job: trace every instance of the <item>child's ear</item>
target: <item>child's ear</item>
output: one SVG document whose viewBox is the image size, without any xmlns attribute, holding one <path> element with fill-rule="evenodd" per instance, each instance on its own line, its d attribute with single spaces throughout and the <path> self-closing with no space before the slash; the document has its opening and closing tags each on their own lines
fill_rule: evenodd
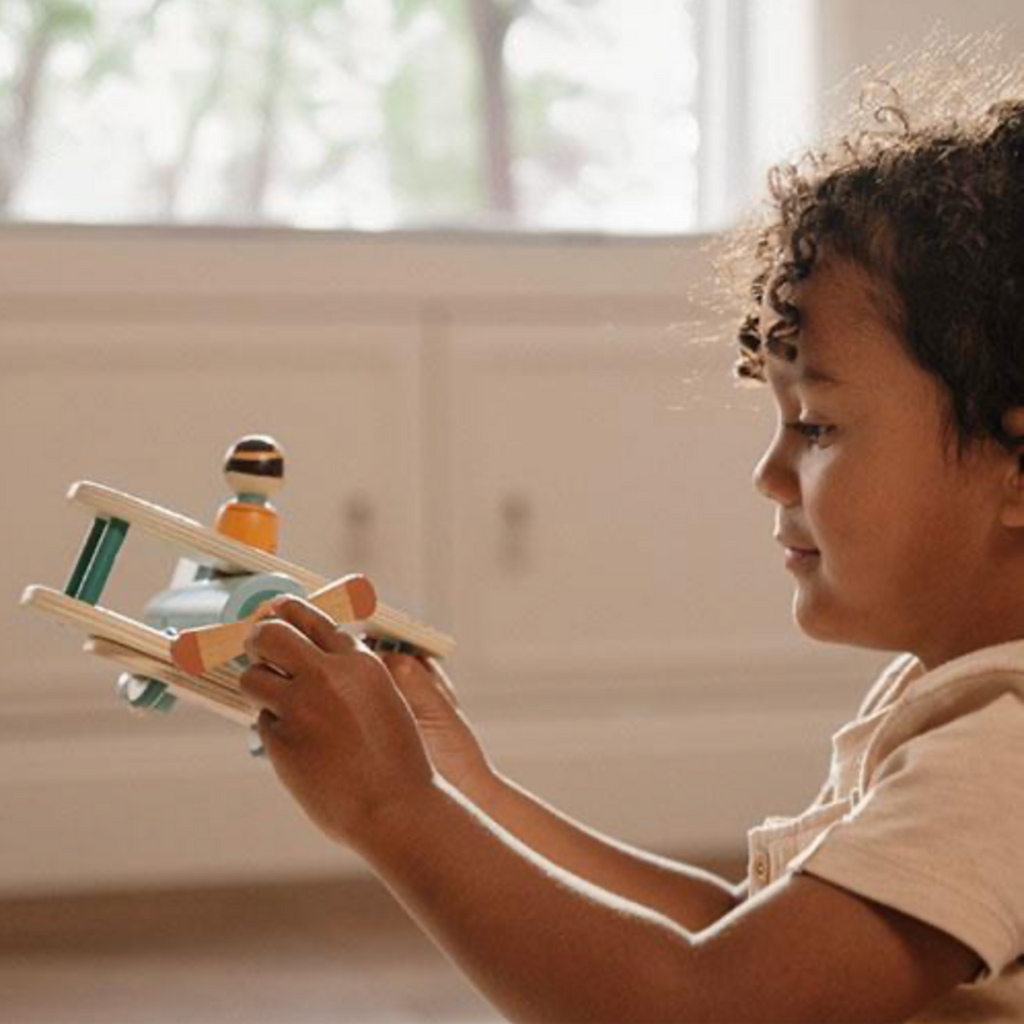
<svg viewBox="0 0 1024 1024">
<path fill-rule="evenodd" d="M 1003 418 L 1003 427 L 1006 432 L 1020 441 L 1014 465 L 1006 476 L 1006 493 L 1001 520 L 1004 525 L 1010 527 L 1024 527 L 1024 407 L 1016 407 L 1006 412 Z"/>
</svg>

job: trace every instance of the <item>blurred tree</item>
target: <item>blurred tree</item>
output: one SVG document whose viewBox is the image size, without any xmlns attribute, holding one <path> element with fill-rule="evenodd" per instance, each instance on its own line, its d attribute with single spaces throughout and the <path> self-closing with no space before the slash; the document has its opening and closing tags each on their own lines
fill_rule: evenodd
<svg viewBox="0 0 1024 1024">
<path fill-rule="evenodd" d="M 313 74 L 293 55 L 298 44 L 313 45 L 335 68 L 352 70 L 353 61 L 345 48 L 346 37 L 352 33 L 344 0 L 258 0 L 265 29 L 263 48 L 254 82 L 254 89 L 248 101 L 249 143 L 239 148 L 229 166 L 229 186 L 225 193 L 228 198 L 230 218 L 249 223 L 265 219 L 268 191 L 276 175 L 282 172 L 285 126 L 295 128 L 307 124 L 320 106 L 313 96 Z M 351 152 L 350 147 L 337 145 L 327 138 L 321 140 L 321 169 L 336 172 Z"/>
<path fill-rule="evenodd" d="M 291 32 L 296 24 L 302 24 L 319 4 L 321 0 L 261 0 L 266 33 L 259 87 L 253 103 L 253 142 L 248 153 L 241 154 L 233 173 L 233 213 L 239 220 L 252 222 L 262 220 L 265 198 L 279 142 L 281 112 L 287 100 L 285 93 L 289 75 L 289 49 Z"/>
<path fill-rule="evenodd" d="M 174 221 L 177 217 L 183 188 L 189 171 L 196 159 L 198 138 L 203 124 L 216 109 L 224 89 L 229 56 L 232 48 L 233 11 L 217 3 L 217 5 L 203 5 L 204 25 L 206 44 L 203 49 L 209 56 L 209 62 L 196 90 L 190 95 L 182 94 L 182 128 L 176 144 L 166 159 L 155 158 L 149 167 L 155 203 L 154 215 L 160 220 Z M 170 0 L 157 0 L 158 4 Z"/>
<path fill-rule="evenodd" d="M 0 123 L 0 212 L 9 208 L 18 185 L 25 175 L 31 156 L 33 142 L 41 107 L 41 96 L 48 63 L 58 43 L 66 38 L 91 32 L 95 24 L 95 12 L 88 0 L 26 0 L 18 5 L 5 0 L 3 30 L 13 34 L 18 60 L 11 79 L 2 83 L 3 114 Z"/>
<path fill-rule="evenodd" d="M 529 0 L 468 0 L 470 18 L 478 57 L 480 81 L 480 112 L 482 120 L 483 164 L 490 210 L 514 218 L 517 206 L 512 176 L 512 149 L 509 124 L 509 101 L 504 58 L 505 39 L 514 21 L 530 8 Z"/>
<path fill-rule="evenodd" d="M 435 50 L 442 45 L 451 48 L 441 68 L 449 82 L 432 79 L 426 69 L 439 70 L 432 62 L 418 66 L 414 60 L 405 61 L 385 98 L 392 165 L 399 189 L 414 206 L 433 205 L 449 210 L 484 209 L 500 222 L 513 223 L 520 212 L 513 171 L 516 153 L 514 120 L 520 98 L 512 96 L 505 60 L 506 41 L 517 20 L 528 16 L 563 24 L 598 4 L 601 0 L 393 0 L 397 28 L 415 39 L 415 25 L 431 18 L 444 24 L 447 40 L 432 38 Z M 465 112 L 453 106 L 443 116 L 426 119 L 421 108 L 427 101 L 420 90 L 450 90 L 459 103 L 467 103 L 467 96 L 458 79 L 457 54 L 467 46 L 469 64 L 475 76 L 475 101 Z M 533 106 L 556 89 L 530 90 L 528 99 Z"/>
<path fill-rule="evenodd" d="M 465 0 L 393 0 L 395 47 L 401 56 L 381 92 L 383 142 L 392 192 L 401 220 L 437 223 L 455 218 L 484 202 L 477 158 L 477 127 L 472 108 L 472 53 L 468 45 Z"/>
<path fill-rule="evenodd" d="M 606 88 L 596 76 L 616 45 L 627 6 L 614 0 L 216 0 L 0 0 L 0 214 L 30 176 L 33 141 L 52 156 L 33 187 L 20 190 L 17 209 L 53 207 L 61 217 L 174 220 L 199 218 L 251 223 L 274 217 L 296 224 L 447 224 L 469 220 L 505 226 L 599 207 L 631 152 L 624 132 L 629 116 L 616 75 Z"/>
<path fill-rule="evenodd" d="M 514 151 L 511 121 L 512 109 L 519 106 L 511 101 L 505 59 L 505 44 L 510 31 L 517 20 L 527 16 L 554 23 L 563 23 L 594 7 L 600 0 L 467 0 L 480 74 L 479 106 L 482 125 L 483 165 L 490 210 L 513 222 L 520 211 L 513 175 Z"/>
</svg>

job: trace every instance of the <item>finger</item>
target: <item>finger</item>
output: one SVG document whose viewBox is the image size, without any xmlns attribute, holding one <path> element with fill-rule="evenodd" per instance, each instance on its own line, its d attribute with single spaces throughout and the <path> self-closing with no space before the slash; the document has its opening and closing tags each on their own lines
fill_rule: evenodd
<svg viewBox="0 0 1024 1024">
<path fill-rule="evenodd" d="M 272 666 L 288 676 L 294 676 L 314 666 L 318 658 L 322 658 L 322 651 L 291 623 L 272 617 L 261 620 L 253 625 L 246 640 L 244 651 L 252 664 L 264 663 Z"/>
<path fill-rule="evenodd" d="M 440 708 L 450 710 L 455 708 L 454 701 L 439 679 L 417 656 L 388 653 L 380 657 L 394 680 L 396 686 L 409 705 L 415 715 L 420 719 L 437 713 Z"/>
<path fill-rule="evenodd" d="M 453 703 L 457 703 L 457 696 L 454 684 L 439 660 L 435 657 L 430 655 L 422 655 L 421 659 L 436 677 L 447 695 Z"/>
<path fill-rule="evenodd" d="M 288 690 L 292 682 L 278 673 L 260 664 L 254 664 L 245 669 L 239 677 L 239 688 L 244 697 L 255 707 L 263 711 L 269 712 L 276 718 L 280 718 L 284 713 L 284 708 L 289 694 Z"/>
<path fill-rule="evenodd" d="M 280 753 L 287 743 L 287 735 L 285 723 L 268 710 L 262 710 L 259 715 L 255 724 L 255 728 L 264 754 L 272 761 Z"/>
<path fill-rule="evenodd" d="M 396 657 L 408 657 L 429 677 L 431 682 L 445 697 L 453 706 L 457 706 L 458 702 L 454 686 L 452 682 L 438 660 L 432 656 L 417 652 L 411 655 L 399 653 Z M 410 666 L 406 671 L 412 671 Z"/>
<path fill-rule="evenodd" d="M 276 598 L 270 605 L 273 616 L 292 625 L 322 651 L 333 654 L 353 650 L 356 644 L 353 638 L 338 626 L 325 612 L 308 602 L 293 595 Z"/>
</svg>

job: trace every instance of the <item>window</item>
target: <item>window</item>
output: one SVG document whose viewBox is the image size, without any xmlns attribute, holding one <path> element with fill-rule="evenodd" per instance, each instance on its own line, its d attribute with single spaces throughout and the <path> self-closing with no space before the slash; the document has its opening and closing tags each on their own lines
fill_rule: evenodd
<svg viewBox="0 0 1024 1024">
<path fill-rule="evenodd" d="M 729 219 L 751 193 L 765 163 L 808 139 L 813 128 L 811 0 L 216 0 L 2 0 L 0 18 L 0 217 L 17 222 L 256 224 L 371 230 L 456 227 L 644 234 L 700 231 Z"/>
</svg>

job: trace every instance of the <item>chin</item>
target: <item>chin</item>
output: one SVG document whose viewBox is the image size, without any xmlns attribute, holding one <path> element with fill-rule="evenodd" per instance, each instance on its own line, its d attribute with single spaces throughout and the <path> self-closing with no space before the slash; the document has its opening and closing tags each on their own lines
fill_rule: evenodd
<svg viewBox="0 0 1024 1024">
<path fill-rule="evenodd" d="M 824 603 L 799 590 L 794 596 L 792 612 L 794 621 L 802 633 L 811 639 L 821 642 L 875 650 L 903 651 L 908 649 L 905 644 L 898 642 L 895 637 L 885 635 L 866 621 L 863 614 L 850 610 L 845 613 L 834 607 L 826 608 Z"/>
<path fill-rule="evenodd" d="M 824 602 L 798 587 L 793 600 L 792 613 L 794 622 L 803 634 L 812 639 L 822 642 L 844 644 L 854 646 L 871 646 L 854 635 L 857 631 L 851 628 L 849 618 L 838 614 L 834 608 L 830 611 L 824 607 Z"/>
</svg>

